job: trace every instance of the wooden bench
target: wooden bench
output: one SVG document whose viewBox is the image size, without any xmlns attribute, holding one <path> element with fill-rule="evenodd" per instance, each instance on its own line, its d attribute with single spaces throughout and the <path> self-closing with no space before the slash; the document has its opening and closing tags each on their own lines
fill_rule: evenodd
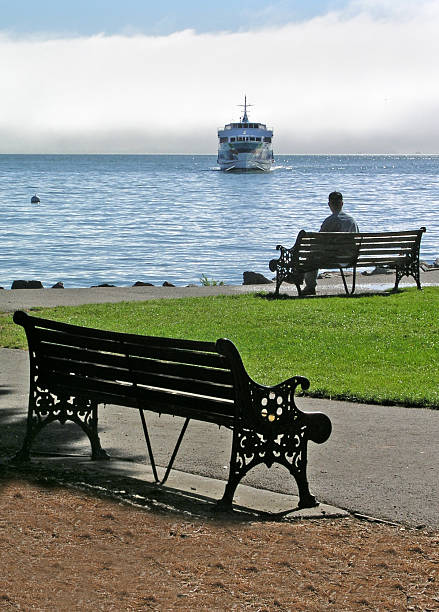
<svg viewBox="0 0 439 612">
<path fill-rule="evenodd" d="M 81 427 L 90 439 L 93 460 L 109 458 L 101 446 L 98 434 L 98 404 L 111 404 L 133 408 L 139 411 L 155 481 L 163 484 L 168 476 L 190 419 L 213 423 L 233 430 L 229 477 L 220 505 L 231 506 L 235 490 L 241 479 L 250 469 L 259 464 L 270 466 L 275 462 L 285 466 L 297 481 L 301 508 L 317 505 L 309 491 L 306 473 L 308 439 L 320 444 L 327 440 L 331 432 L 331 422 L 325 414 L 303 412 L 296 407 L 293 396 L 296 388 L 308 389 L 310 381 L 300 376 L 295 376 L 275 386 L 264 386 L 256 383 L 247 374 L 235 345 L 226 339 L 209 342 L 136 335 L 87 328 L 38 318 L 17 310 L 13 320 L 25 329 L 29 346 L 30 368 L 30 392 L 26 434 L 21 450 L 16 456 L 15 461 L 29 461 L 32 442 L 40 430 L 52 421 L 72 421 Z M 159 480 L 145 418 L 144 410 L 184 417 L 184 423 L 163 479 Z"/>
<path fill-rule="evenodd" d="M 275 295 L 278 295 L 281 284 L 286 281 L 295 284 L 300 295 L 305 272 L 321 269 L 339 269 L 343 281 L 346 294 L 353 294 L 355 290 L 357 268 L 374 267 L 383 267 L 395 269 L 396 278 L 393 290 L 397 290 L 400 281 L 403 276 L 411 276 L 415 279 L 418 289 L 421 289 L 419 265 L 419 256 L 422 234 L 427 230 L 423 226 L 419 230 L 392 232 L 362 232 L 358 233 L 334 232 L 308 232 L 301 230 L 292 249 L 277 244 L 276 250 L 280 250 L 280 257 L 269 262 L 270 271 L 276 272 L 276 284 Z M 353 274 L 352 286 L 349 291 L 344 272 L 345 268 L 352 268 Z"/>
</svg>

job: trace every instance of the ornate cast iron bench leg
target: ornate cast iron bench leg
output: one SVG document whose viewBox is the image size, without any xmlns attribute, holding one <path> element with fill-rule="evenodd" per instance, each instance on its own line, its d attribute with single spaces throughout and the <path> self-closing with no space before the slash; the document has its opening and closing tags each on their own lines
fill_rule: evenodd
<svg viewBox="0 0 439 612">
<path fill-rule="evenodd" d="M 315 497 L 310 493 L 306 475 L 308 439 L 314 439 L 311 434 L 315 426 L 311 425 L 310 420 L 320 420 L 300 412 L 294 404 L 294 390 L 300 384 L 304 390 L 309 387 L 309 381 L 302 377 L 295 377 L 273 387 L 264 387 L 249 379 L 251 406 L 247 406 L 248 416 L 244 411 L 234 426 L 229 478 L 223 497 L 219 503 L 220 507 L 230 508 L 236 488 L 242 478 L 256 465 L 264 464 L 269 468 L 275 463 L 283 465 L 295 479 L 299 494 L 299 508 L 316 506 Z M 322 442 L 329 437 L 330 429 L 321 434 Z M 320 442 L 319 438 L 315 436 L 316 441 Z"/>
<path fill-rule="evenodd" d="M 101 445 L 97 428 L 98 419 L 97 404 L 91 401 L 73 397 L 59 397 L 47 390 L 36 386 L 31 390 L 30 397 L 25 438 L 21 449 L 13 459 L 14 463 L 29 461 L 31 448 L 34 440 L 38 434 L 44 427 L 53 422 L 58 421 L 63 424 L 67 421 L 71 421 L 79 425 L 89 439 L 91 446 L 93 460 L 105 460 L 110 458 Z"/>
<path fill-rule="evenodd" d="M 263 464 L 270 468 L 275 462 L 285 466 L 295 479 L 298 488 L 299 500 L 298 508 L 309 508 L 317 505 L 315 497 L 310 493 L 306 475 L 306 441 L 301 439 L 298 445 L 296 434 L 290 437 L 286 434 L 276 435 L 276 439 L 261 439 L 261 434 L 249 430 L 242 429 L 234 431 L 229 479 L 226 485 L 223 497 L 218 502 L 219 508 L 228 509 L 232 507 L 233 498 L 237 487 L 242 478 L 256 465 Z"/>
<path fill-rule="evenodd" d="M 405 276 L 412 276 L 416 283 L 418 290 L 422 290 L 420 279 L 419 259 L 418 257 L 415 261 L 411 261 L 401 266 L 397 266 L 395 272 L 396 272 L 395 283 L 394 287 L 392 291 L 397 291 L 399 284 L 400 280 Z"/>
<path fill-rule="evenodd" d="M 269 268 L 271 272 L 276 273 L 276 286 L 274 294 L 278 298 L 279 294 L 280 287 L 283 281 L 280 271 L 280 263 L 279 259 L 272 259 L 269 263 Z"/>
</svg>

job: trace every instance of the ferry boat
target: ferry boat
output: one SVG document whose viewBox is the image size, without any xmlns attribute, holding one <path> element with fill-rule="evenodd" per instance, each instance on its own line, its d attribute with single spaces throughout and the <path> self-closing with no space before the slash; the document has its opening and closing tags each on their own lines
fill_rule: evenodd
<svg viewBox="0 0 439 612">
<path fill-rule="evenodd" d="M 248 105 L 245 95 L 244 106 L 244 114 L 238 123 L 230 123 L 218 129 L 218 157 L 217 162 L 221 169 L 225 171 L 269 171 L 274 163 L 272 145 L 273 131 L 264 124 L 249 121 L 247 111 Z"/>
</svg>

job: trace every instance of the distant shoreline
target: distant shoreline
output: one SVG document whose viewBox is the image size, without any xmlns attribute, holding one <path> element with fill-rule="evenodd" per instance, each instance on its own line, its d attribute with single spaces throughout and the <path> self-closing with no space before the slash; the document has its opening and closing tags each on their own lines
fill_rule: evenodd
<svg viewBox="0 0 439 612">
<path fill-rule="evenodd" d="M 0 156 L 103 156 L 110 157 L 110 156 L 155 157 L 177 156 L 184 157 L 217 157 L 216 153 L 138 153 L 116 152 L 109 153 L 107 152 L 62 152 L 30 153 L 20 152 L 10 153 L 0 152 Z M 275 157 L 357 157 L 439 157 L 439 152 L 433 153 L 410 152 L 402 153 L 363 153 L 359 152 L 355 153 L 288 153 L 274 152 Z"/>
</svg>

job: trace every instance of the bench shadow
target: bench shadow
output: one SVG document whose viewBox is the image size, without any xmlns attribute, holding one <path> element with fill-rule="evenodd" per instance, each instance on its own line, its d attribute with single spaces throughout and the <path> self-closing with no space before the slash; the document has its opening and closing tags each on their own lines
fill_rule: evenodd
<svg viewBox="0 0 439 612">
<path fill-rule="evenodd" d="M 55 464 L 51 461 L 40 461 L 35 456 L 30 463 L 14 465 L 4 460 L 0 461 L 0 489 L 9 482 L 23 482 L 47 489 L 69 488 L 100 498 L 108 499 L 112 503 L 125 503 L 146 511 L 169 516 L 176 515 L 223 524 L 274 521 L 280 521 L 288 517 L 290 519 L 299 508 L 293 508 L 281 512 L 271 513 L 254 509 L 234 503 L 233 508 L 224 510 L 219 507 L 216 499 L 198 493 L 164 485 L 158 485 L 152 482 L 127 476 L 123 469 L 111 465 L 111 461 L 107 462 L 105 472 L 88 470 L 82 466 L 69 466 L 67 461 Z"/>
<path fill-rule="evenodd" d="M 50 424 L 36 437 L 32 447 L 32 457 L 69 456 L 91 457 L 90 447 L 87 436 L 75 423 L 69 422 L 63 424 L 55 422 Z M 9 463 L 20 450 L 25 437 L 27 421 L 27 395 L 23 401 L 23 405 L 17 406 L 15 401 L 9 405 L 6 396 L 15 394 L 16 390 L 3 386 L 0 390 L 1 403 L 0 408 L 0 461 Z M 82 449 L 83 444 L 86 451 Z M 80 443 L 81 448 L 77 448 Z"/>
<path fill-rule="evenodd" d="M 318 299 L 327 299 L 340 298 L 353 299 L 367 297 L 372 297 L 376 296 L 381 297 L 388 297 L 396 294 L 403 293 L 404 289 L 399 289 L 395 291 L 391 290 L 357 292 L 353 294 L 340 293 L 328 294 L 318 294 L 314 296 L 300 296 L 296 294 L 293 295 L 288 293 L 279 293 L 278 297 L 272 292 L 268 293 L 260 292 L 253 295 L 258 298 L 265 299 L 269 301 L 282 300 L 293 300 Z"/>
<path fill-rule="evenodd" d="M 17 415 L 17 410 L 14 408 L 2 407 L 0 409 L 0 456 L 7 456 L 15 453 L 20 449 L 26 426 L 26 419 Z M 0 391 L 0 395 L 6 395 L 13 392 L 2 389 Z"/>
</svg>

